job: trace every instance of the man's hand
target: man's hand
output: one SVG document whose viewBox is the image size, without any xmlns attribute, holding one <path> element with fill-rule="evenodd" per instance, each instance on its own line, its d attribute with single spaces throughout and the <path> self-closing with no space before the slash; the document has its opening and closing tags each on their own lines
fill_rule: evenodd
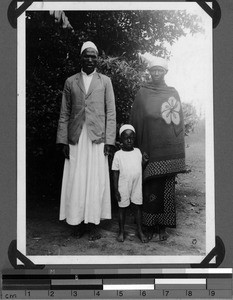
<svg viewBox="0 0 233 300">
<path fill-rule="evenodd" d="M 112 147 L 114 146 L 106 144 L 104 146 L 104 153 L 105 157 L 107 155 L 112 155 L 113 152 Z"/>
<path fill-rule="evenodd" d="M 65 144 L 62 144 L 62 152 L 65 158 L 68 159 L 69 159 L 69 151 L 70 153 L 69 145 Z"/>
<path fill-rule="evenodd" d="M 121 202 L 121 197 L 119 191 L 116 191 L 115 193 L 115 197 L 118 202 Z"/>
</svg>

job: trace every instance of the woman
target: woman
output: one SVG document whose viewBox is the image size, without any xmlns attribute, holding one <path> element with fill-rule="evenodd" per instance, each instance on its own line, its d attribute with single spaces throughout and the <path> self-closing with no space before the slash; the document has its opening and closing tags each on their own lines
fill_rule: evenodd
<svg viewBox="0 0 233 300">
<path fill-rule="evenodd" d="M 158 229 L 160 240 L 167 240 L 166 227 L 176 227 L 175 196 L 175 178 L 176 174 L 185 171 L 184 123 L 182 109 L 180 99 L 177 91 L 172 87 L 168 87 L 164 81 L 164 77 L 168 70 L 166 59 L 154 56 L 149 60 L 148 69 L 151 77 L 151 81 L 143 85 L 138 92 L 132 107 L 130 119 L 136 131 L 136 142 L 142 153 L 146 152 L 149 157 L 149 162 L 143 172 L 143 223 L 146 227 L 147 231 L 148 239 L 152 238 L 154 234 Z"/>
</svg>

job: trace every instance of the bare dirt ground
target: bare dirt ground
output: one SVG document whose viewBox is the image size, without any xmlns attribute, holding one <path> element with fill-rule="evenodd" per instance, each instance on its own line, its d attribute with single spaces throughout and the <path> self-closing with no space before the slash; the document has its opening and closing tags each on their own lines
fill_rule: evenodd
<svg viewBox="0 0 233 300">
<path fill-rule="evenodd" d="M 117 216 L 117 212 L 113 210 L 113 219 L 109 221 L 102 221 L 101 226 L 102 239 L 92 242 L 88 241 L 86 234 L 80 239 L 76 239 L 71 236 L 71 228 L 64 222 L 58 221 L 59 209 L 58 204 L 55 206 L 37 204 L 27 209 L 27 255 L 164 255 L 205 255 L 205 212 L 205 157 L 204 132 L 203 128 L 197 128 L 196 132 L 191 134 L 186 139 L 186 164 L 191 171 L 186 174 L 181 174 L 177 176 L 176 192 L 177 218 L 177 227 L 173 229 L 167 229 L 169 236 L 168 241 L 159 241 L 158 236 L 154 236 L 152 240 L 146 244 L 141 243 L 136 234 L 136 227 L 132 213 L 129 208 L 127 216 L 126 233 L 127 233 L 126 240 L 122 243 L 117 242 L 116 238 L 118 230 Z"/>
</svg>

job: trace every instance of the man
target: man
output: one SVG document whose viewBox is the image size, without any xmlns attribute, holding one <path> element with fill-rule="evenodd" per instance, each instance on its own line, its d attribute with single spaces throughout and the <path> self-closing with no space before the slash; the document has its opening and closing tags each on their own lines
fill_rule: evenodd
<svg viewBox="0 0 233 300">
<path fill-rule="evenodd" d="M 69 77 L 66 81 L 64 87 L 57 136 L 57 143 L 62 144 L 63 151 L 65 159 L 61 196 L 60 213 L 60 220 L 65 220 L 69 224 L 75 226 L 75 234 L 79 239 L 88 228 L 89 234 L 89 240 L 95 240 L 101 237 L 98 227 L 101 219 L 111 219 L 111 212 L 110 189 L 108 161 L 107 155 L 111 153 L 111 147 L 115 144 L 116 126 L 116 118 L 114 94 L 110 78 L 96 71 L 98 52 L 97 47 L 90 41 L 83 44 L 81 51 L 81 62 L 82 68 L 81 72 Z"/>
</svg>

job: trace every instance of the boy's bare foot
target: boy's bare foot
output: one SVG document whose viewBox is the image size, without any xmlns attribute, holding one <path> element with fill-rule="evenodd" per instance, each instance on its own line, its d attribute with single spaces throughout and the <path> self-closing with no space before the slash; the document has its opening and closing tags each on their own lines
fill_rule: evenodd
<svg viewBox="0 0 233 300">
<path fill-rule="evenodd" d="M 120 242 L 124 242 L 125 237 L 124 234 L 125 233 L 120 232 L 117 237 L 117 241 Z"/>
<path fill-rule="evenodd" d="M 97 240 L 101 238 L 101 235 L 97 226 L 93 224 L 91 225 L 89 225 L 89 241 L 93 241 Z"/>
<path fill-rule="evenodd" d="M 162 241 L 166 241 L 168 239 L 168 235 L 165 229 L 167 228 L 164 226 L 159 226 L 159 240 Z"/>
<path fill-rule="evenodd" d="M 143 231 L 139 232 L 138 231 L 138 236 L 142 243 L 146 243 L 150 241 L 149 240 L 147 236 L 143 234 L 145 233 L 141 232 Z"/>
</svg>

